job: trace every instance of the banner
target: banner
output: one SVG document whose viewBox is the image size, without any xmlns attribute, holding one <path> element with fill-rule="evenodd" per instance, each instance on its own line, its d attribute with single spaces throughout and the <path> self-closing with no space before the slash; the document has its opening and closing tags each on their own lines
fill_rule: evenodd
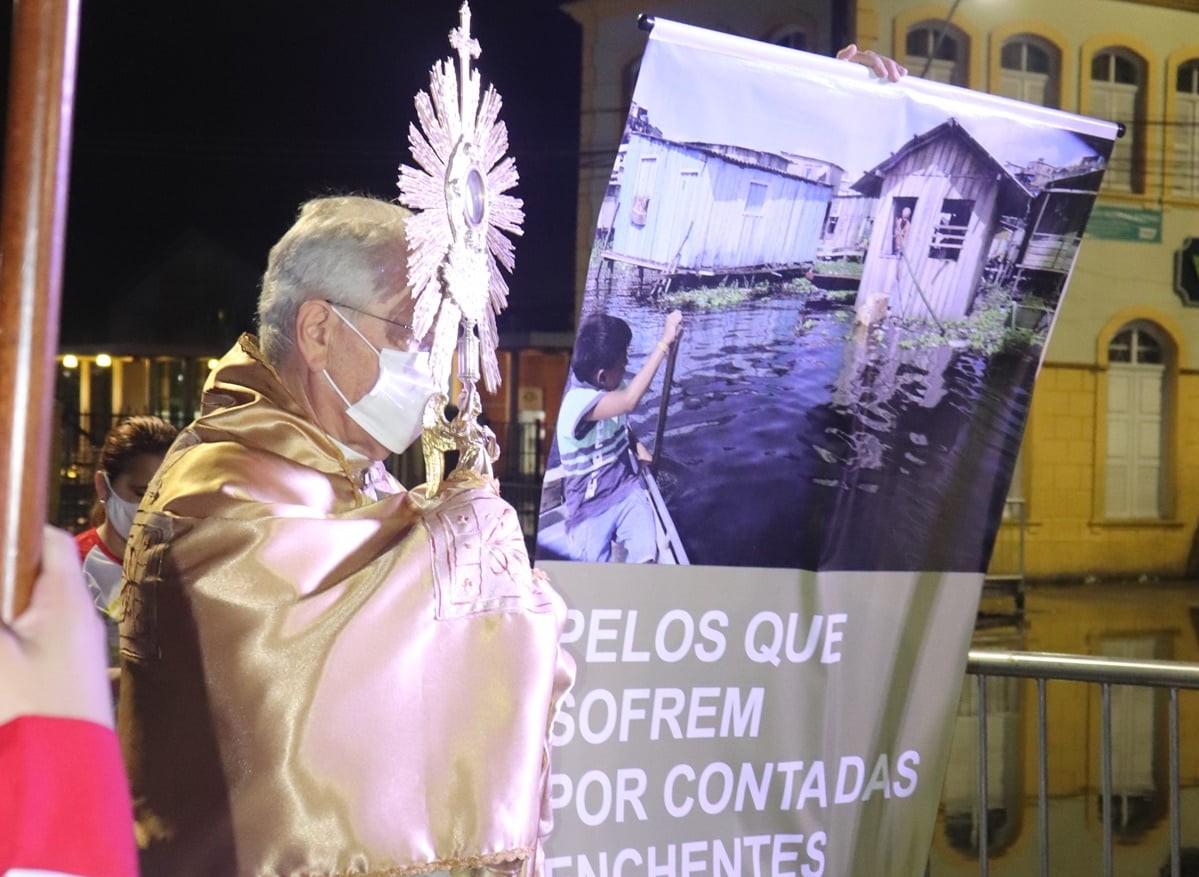
<svg viewBox="0 0 1199 877">
<path fill-rule="evenodd" d="M 915 79 L 884 84 L 856 65 L 656 20 L 597 227 L 578 336 L 543 491 L 537 557 L 571 606 L 567 635 L 579 664 L 579 682 L 556 725 L 552 787 L 556 826 L 547 854 L 548 873 L 562 877 L 680 875 L 920 875 L 924 871 L 983 574 L 999 524 L 1035 378 L 1116 134 L 1115 125 Z"/>
</svg>

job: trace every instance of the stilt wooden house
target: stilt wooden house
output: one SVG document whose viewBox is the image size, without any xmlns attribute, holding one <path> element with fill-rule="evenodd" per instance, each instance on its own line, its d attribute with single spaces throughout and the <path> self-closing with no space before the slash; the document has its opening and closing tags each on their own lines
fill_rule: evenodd
<svg viewBox="0 0 1199 877">
<path fill-rule="evenodd" d="M 938 321 L 963 318 L 970 309 L 1002 215 L 1026 216 L 1032 192 L 980 144 L 955 120 L 951 119 L 915 137 L 853 184 L 852 189 L 879 199 L 857 298 L 859 319 L 873 321 L 887 314 Z"/>
<path fill-rule="evenodd" d="M 818 257 L 830 259 L 849 258 L 859 259 L 864 257 L 870 236 L 877 203 L 874 199 L 851 189 L 841 191 L 833 195 L 829 205 L 817 250 Z"/>
<path fill-rule="evenodd" d="M 1076 257 L 1087 220 L 1102 178 L 1103 168 L 1088 168 L 1079 173 L 1059 177 L 1048 182 L 1036 196 L 1031 207 L 1028 225 L 1030 231 L 1024 238 L 1014 264 L 1016 285 L 1021 289 L 1039 294 L 1055 305 Z"/>
<path fill-rule="evenodd" d="M 730 145 L 674 142 L 649 133 L 630 133 L 610 231 L 601 244 L 601 257 L 661 271 L 668 276 L 750 274 L 796 267 L 814 260 L 830 198 L 839 186 L 843 169 L 826 161 L 774 154 Z"/>
</svg>

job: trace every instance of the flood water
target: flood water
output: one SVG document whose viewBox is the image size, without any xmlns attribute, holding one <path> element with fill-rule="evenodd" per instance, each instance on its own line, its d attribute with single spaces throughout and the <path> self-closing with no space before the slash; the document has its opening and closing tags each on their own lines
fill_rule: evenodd
<svg viewBox="0 0 1199 877">
<path fill-rule="evenodd" d="M 814 297 L 785 294 L 719 310 L 685 310 L 684 331 L 669 398 L 658 482 L 693 563 L 798 566 L 813 569 L 982 569 L 1021 432 L 1039 350 L 988 357 L 972 349 L 912 345 L 910 333 L 891 325 L 867 334 L 854 327 L 851 307 Z M 1112 641 L 1144 645 L 1154 658 L 1199 663 L 1199 582 L 1030 583 L 1021 625 L 980 630 L 973 647 L 1101 656 Z M 1057 680 L 1048 684 L 1049 873 L 1058 877 L 1090 877 L 1104 873 L 1099 752 L 1098 687 Z M 996 749 L 989 774 L 991 844 L 987 872 L 996 877 L 1041 874 L 1041 839 L 1038 831 L 1036 693 L 1034 682 L 1008 679 L 988 695 L 988 740 Z M 932 877 L 964 877 L 981 873 L 977 852 L 977 711 L 958 727 L 932 842 L 928 874 Z M 1153 727 L 1128 746 L 1128 734 L 1142 734 L 1144 721 L 1124 722 L 1117 731 L 1115 764 L 1153 746 L 1151 806 L 1128 828 L 1115 831 L 1115 877 L 1158 877 L 1170 851 L 1164 772 L 1164 712 L 1156 698 Z M 1199 849 L 1199 691 L 1180 692 L 1182 752 L 1182 846 Z M 633 330 L 629 372 L 634 372 L 657 339 L 666 310 L 615 284 L 598 306 L 627 320 Z M 661 395 L 661 371 L 630 423 L 647 444 L 653 444 Z M 1114 719 L 1146 714 L 1115 690 Z M 1010 610 L 1009 597 L 984 598 L 984 609 L 1000 615 Z"/>
<path fill-rule="evenodd" d="M 1114 653 L 1199 665 L 1199 581 L 1108 580 L 1028 584 L 1022 626 L 976 631 L 973 648 L 1089 655 L 1112 654 L 1110 643 L 1141 644 L 1132 651 L 1118 650 Z M 1101 697 L 1098 685 L 1060 680 L 1046 683 L 1049 873 L 1055 877 L 1092 877 L 1103 874 L 1103 818 L 1098 796 L 1101 784 L 1099 704 Z M 1113 876 L 1118 877 L 1159 877 L 1170 850 L 1166 691 L 1114 685 L 1111 690 L 1113 793 L 1135 787 L 1133 806 L 1115 806 L 1113 816 L 1130 815 L 1126 825 L 1113 828 Z M 988 684 L 989 796 L 992 800 L 990 874 L 994 877 L 1024 877 L 1041 873 L 1042 842 L 1038 820 L 1038 772 L 1037 690 L 1032 680 L 994 679 Z M 967 877 L 980 873 L 977 844 L 977 730 L 976 712 L 960 725 L 950 753 L 950 765 L 930 855 L 929 877 Z M 1180 742 L 1181 846 L 1188 851 L 1183 876 L 1194 877 L 1199 869 L 1199 690 L 1181 689 L 1178 696 Z M 976 677 L 967 677 L 964 694 L 969 687 L 976 687 Z M 993 597 L 993 610 L 1007 598 Z M 1136 763 L 1154 766 L 1142 774 Z"/>
<path fill-rule="evenodd" d="M 1053 877 L 1099 877 L 1104 874 L 1103 857 L 1103 827 L 1094 794 L 1051 799 L 1048 813 L 1049 835 L 1049 874 Z M 1019 811 L 1010 813 L 1011 842 L 988 857 L 988 873 L 993 877 L 1030 877 L 1041 874 L 1041 843 L 1035 797 Z M 1119 837 L 1113 844 L 1113 877 L 1160 877 L 1171 873 L 1161 868 L 1169 862 L 1170 848 L 1168 819 L 1162 819 L 1133 838 Z M 955 847 L 949 840 L 952 835 L 942 814 L 938 821 L 926 877 L 975 877 L 981 873 L 977 853 Z M 1186 851 L 1182 862 L 1189 866 L 1181 871 L 1182 877 L 1195 877 L 1199 845 L 1199 821 L 1192 817 L 1199 809 L 1199 789 L 1192 788 L 1181 791 L 1181 809 L 1184 815 L 1181 847 Z"/>
<path fill-rule="evenodd" d="M 661 491 L 692 563 L 841 570 L 981 570 L 998 521 L 1023 422 L 1039 349 L 989 356 L 967 348 L 921 345 L 911 329 L 884 324 L 871 329 L 854 325 L 852 299 L 839 302 L 782 289 L 779 293 L 731 307 L 684 311 L 684 333 L 670 390 L 658 474 Z M 630 375 L 659 336 L 666 309 L 618 286 L 605 293 L 600 307 L 631 324 Z M 648 446 L 657 432 L 662 370 L 629 423 Z M 714 538 L 713 523 L 725 523 L 724 536 Z"/>
</svg>

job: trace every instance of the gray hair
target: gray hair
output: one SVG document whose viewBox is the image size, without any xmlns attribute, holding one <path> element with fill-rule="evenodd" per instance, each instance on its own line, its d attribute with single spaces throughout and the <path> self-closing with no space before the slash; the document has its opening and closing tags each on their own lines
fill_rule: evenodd
<svg viewBox="0 0 1199 877">
<path fill-rule="evenodd" d="M 300 304 L 314 298 L 331 300 L 364 310 L 382 296 L 407 285 L 407 240 L 405 223 L 411 214 L 397 204 L 368 197 L 342 196 L 316 198 L 301 205 L 297 220 L 270 251 L 258 303 L 259 346 L 267 361 L 278 369 L 293 353 L 296 318 Z"/>
</svg>

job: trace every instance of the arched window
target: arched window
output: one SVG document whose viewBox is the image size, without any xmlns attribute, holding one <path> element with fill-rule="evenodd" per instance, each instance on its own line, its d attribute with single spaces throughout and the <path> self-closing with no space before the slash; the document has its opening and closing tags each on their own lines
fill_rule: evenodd
<svg viewBox="0 0 1199 877">
<path fill-rule="evenodd" d="M 1125 124 L 1124 136 L 1116 139 L 1103 185 L 1110 190 L 1141 192 L 1144 185 L 1143 162 L 1143 133 L 1140 129 L 1143 116 L 1143 89 L 1145 68 L 1143 60 L 1129 50 L 1121 48 L 1109 48 L 1094 54 L 1091 67 L 1091 96 L 1090 115 Z"/>
<path fill-rule="evenodd" d="M 958 27 L 935 20 L 919 22 L 909 29 L 906 36 L 904 63 L 911 72 L 932 80 L 962 86 L 968 85 L 969 37 Z"/>
<path fill-rule="evenodd" d="M 1175 94 L 1174 159 L 1173 175 L 1175 194 L 1190 197 L 1199 197 L 1199 59 L 1184 62 L 1178 69 Z"/>
<path fill-rule="evenodd" d="M 998 94 L 1030 103 L 1053 107 L 1059 107 L 1061 56 L 1057 47 L 1043 38 L 1027 34 L 1021 34 L 1010 38 L 1004 42 L 1000 55 L 1001 72 L 998 87 Z"/>
<path fill-rule="evenodd" d="M 1137 321 L 1122 328 L 1108 345 L 1107 408 L 1107 433 L 1105 471 L 1105 513 L 1109 519 L 1157 519 L 1163 515 L 1162 490 L 1166 444 L 1164 407 L 1167 349 L 1159 330 L 1151 323 Z"/>
</svg>

